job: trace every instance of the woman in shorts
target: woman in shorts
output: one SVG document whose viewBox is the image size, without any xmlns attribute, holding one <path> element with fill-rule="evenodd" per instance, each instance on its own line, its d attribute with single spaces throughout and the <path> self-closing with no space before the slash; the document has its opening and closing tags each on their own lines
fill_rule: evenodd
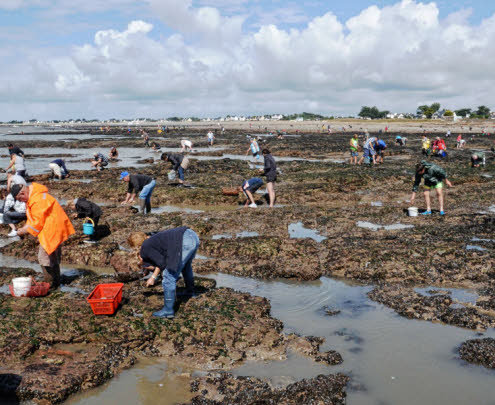
<svg viewBox="0 0 495 405">
<path fill-rule="evenodd" d="M 267 191 L 269 195 L 269 204 L 270 208 L 274 208 L 275 197 L 274 184 L 277 179 L 277 169 L 275 161 L 273 157 L 268 149 L 263 149 L 262 153 L 264 158 L 264 169 L 259 170 L 264 173 L 262 175 L 266 177 L 267 187 Z"/>
<path fill-rule="evenodd" d="M 446 172 L 440 167 L 432 163 L 422 160 L 416 167 L 415 181 L 413 187 L 413 191 L 410 202 L 413 204 L 417 192 L 422 179 L 424 178 L 424 185 L 425 189 L 424 194 L 427 207 L 425 212 L 421 215 L 432 215 L 431 206 L 430 190 L 435 190 L 439 201 L 440 215 L 444 215 L 443 181 L 444 183 L 444 180 L 448 187 L 452 187 L 451 183 L 447 178 Z"/>
</svg>

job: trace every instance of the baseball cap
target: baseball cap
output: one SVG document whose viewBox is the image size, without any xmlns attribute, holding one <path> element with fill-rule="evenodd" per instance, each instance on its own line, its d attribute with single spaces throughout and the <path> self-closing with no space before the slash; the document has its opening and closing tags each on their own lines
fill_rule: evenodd
<svg viewBox="0 0 495 405">
<path fill-rule="evenodd" d="M 126 171 L 122 172 L 121 172 L 120 176 L 120 180 L 122 180 L 130 174 Z"/>
</svg>

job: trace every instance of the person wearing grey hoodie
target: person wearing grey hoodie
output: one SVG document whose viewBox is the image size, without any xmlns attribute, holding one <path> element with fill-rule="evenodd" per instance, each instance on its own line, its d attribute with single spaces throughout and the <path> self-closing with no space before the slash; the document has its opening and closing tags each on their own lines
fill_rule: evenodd
<svg viewBox="0 0 495 405">
<path fill-rule="evenodd" d="M 452 183 L 447 179 L 447 175 L 444 169 L 432 163 L 422 160 L 416 167 L 415 180 L 410 201 L 412 205 L 414 201 L 422 179 L 424 179 L 424 185 L 425 189 L 424 194 L 427 207 L 426 211 L 421 214 L 426 215 L 431 215 L 431 205 L 430 190 L 435 190 L 438 197 L 440 209 L 440 215 L 445 215 L 444 209 L 443 186 L 444 180 L 448 187 L 452 187 Z"/>
</svg>

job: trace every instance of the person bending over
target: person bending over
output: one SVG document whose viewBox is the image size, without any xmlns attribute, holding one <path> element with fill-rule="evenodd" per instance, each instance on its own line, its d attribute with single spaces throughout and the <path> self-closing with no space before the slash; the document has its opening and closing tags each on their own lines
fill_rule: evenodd
<svg viewBox="0 0 495 405">
<path fill-rule="evenodd" d="M 128 203 L 132 203 L 134 200 L 137 193 L 139 195 L 140 205 L 140 212 L 143 214 L 149 214 L 151 211 L 151 196 L 156 184 L 155 180 L 150 176 L 139 174 L 132 175 L 125 171 L 120 174 L 120 179 L 128 183 L 128 188 L 125 200 L 120 204 L 124 205 Z"/>
<path fill-rule="evenodd" d="M 246 198 L 245 207 L 257 208 L 253 195 L 263 184 L 263 180 L 259 177 L 255 177 L 244 181 L 242 186 L 238 189 L 245 194 Z M 248 203 L 251 202 L 251 204 Z"/>
<path fill-rule="evenodd" d="M 162 274 L 162 283 L 164 295 L 164 305 L 162 309 L 152 314 L 154 317 L 165 318 L 173 318 L 175 314 L 174 306 L 176 298 L 176 281 L 183 275 L 186 288 L 186 294 L 194 296 L 194 279 L 192 267 L 192 262 L 194 259 L 200 242 L 197 234 L 192 230 L 186 227 L 176 228 L 159 232 L 143 242 L 140 249 L 138 258 L 145 271 L 152 271 L 151 277 L 147 280 L 147 286 L 150 287 L 154 285 L 159 275 Z"/>
<path fill-rule="evenodd" d="M 61 180 L 66 177 L 67 177 L 71 176 L 67 168 L 63 159 L 56 159 L 50 163 L 49 167 L 52 173 L 52 177 L 58 177 L 60 181 Z"/>
<path fill-rule="evenodd" d="M 424 186 L 425 188 L 424 195 L 427 207 L 426 211 L 421 214 L 424 215 L 431 215 L 431 200 L 430 191 L 435 190 L 438 197 L 440 209 L 440 215 L 445 215 L 444 208 L 443 185 L 444 180 L 448 187 L 452 187 L 452 183 L 447 178 L 446 172 L 440 167 L 432 163 L 422 160 L 416 167 L 416 175 L 410 202 L 413 204 L 420 184 L 422 179 L 424 179 Z"/>
</svg>

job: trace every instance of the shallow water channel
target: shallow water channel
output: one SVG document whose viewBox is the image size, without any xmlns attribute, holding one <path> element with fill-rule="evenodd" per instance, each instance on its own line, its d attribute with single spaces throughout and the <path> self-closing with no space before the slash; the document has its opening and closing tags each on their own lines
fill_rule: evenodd
<svg viewBox="0 0 495 405">
<path fill-rule="evenodd" d="M 465 340 L 480 336 L 477 332 L 469 330 L 400 317 L 391 310 L 368 299 L 367 294 L 372 287 L 355 285 L 328 278 L 313 282 L 263 281 L 220 274 L 209 276 L 215 278 L 219 287 L 228 287 L 268 298 L 272 306 L 272 315 L 284 322 L 285 332 L 326 337 L 326 342 L 321 346 L 322 351 L 333 349 L 341 353 L 345 362 L 339 366 L 326 366 L 295 354 L 290 354 L 287 360 L 264 363 L 252 362 L 244 364 L 232 372 L 237 375 L 255 376 L 269 379 L 274 386 L 280 386 L 320 374 L 343 372 L 351 376 L 348 391 L 348 405 L 397 404 L 492 404 L 495 396 L 494 371 L 467 364 L 457 357 L 456 348 Z M 137 404 L 170 404 L 187 400 L 187 393 L 183 388 L 188 382 L 180 376 L 183 371 L 191 371 L 160 361 L 145 361 L 136 367 L 123 373 L 102 387 L 95 390 L 78 395 L 67 402 L 72 405 L 115 404 L 120 399 L 130 399 Z M 468 301 L 473 297 L 470 291 L 458 290 L 458 300 L 465 296 Z M 325 314 L 325 308 L 342 311 L 337 315 L 329 316 Z M 484 336 L 495 336 L 494 330 L 489 330 Z"/>
</svg>

